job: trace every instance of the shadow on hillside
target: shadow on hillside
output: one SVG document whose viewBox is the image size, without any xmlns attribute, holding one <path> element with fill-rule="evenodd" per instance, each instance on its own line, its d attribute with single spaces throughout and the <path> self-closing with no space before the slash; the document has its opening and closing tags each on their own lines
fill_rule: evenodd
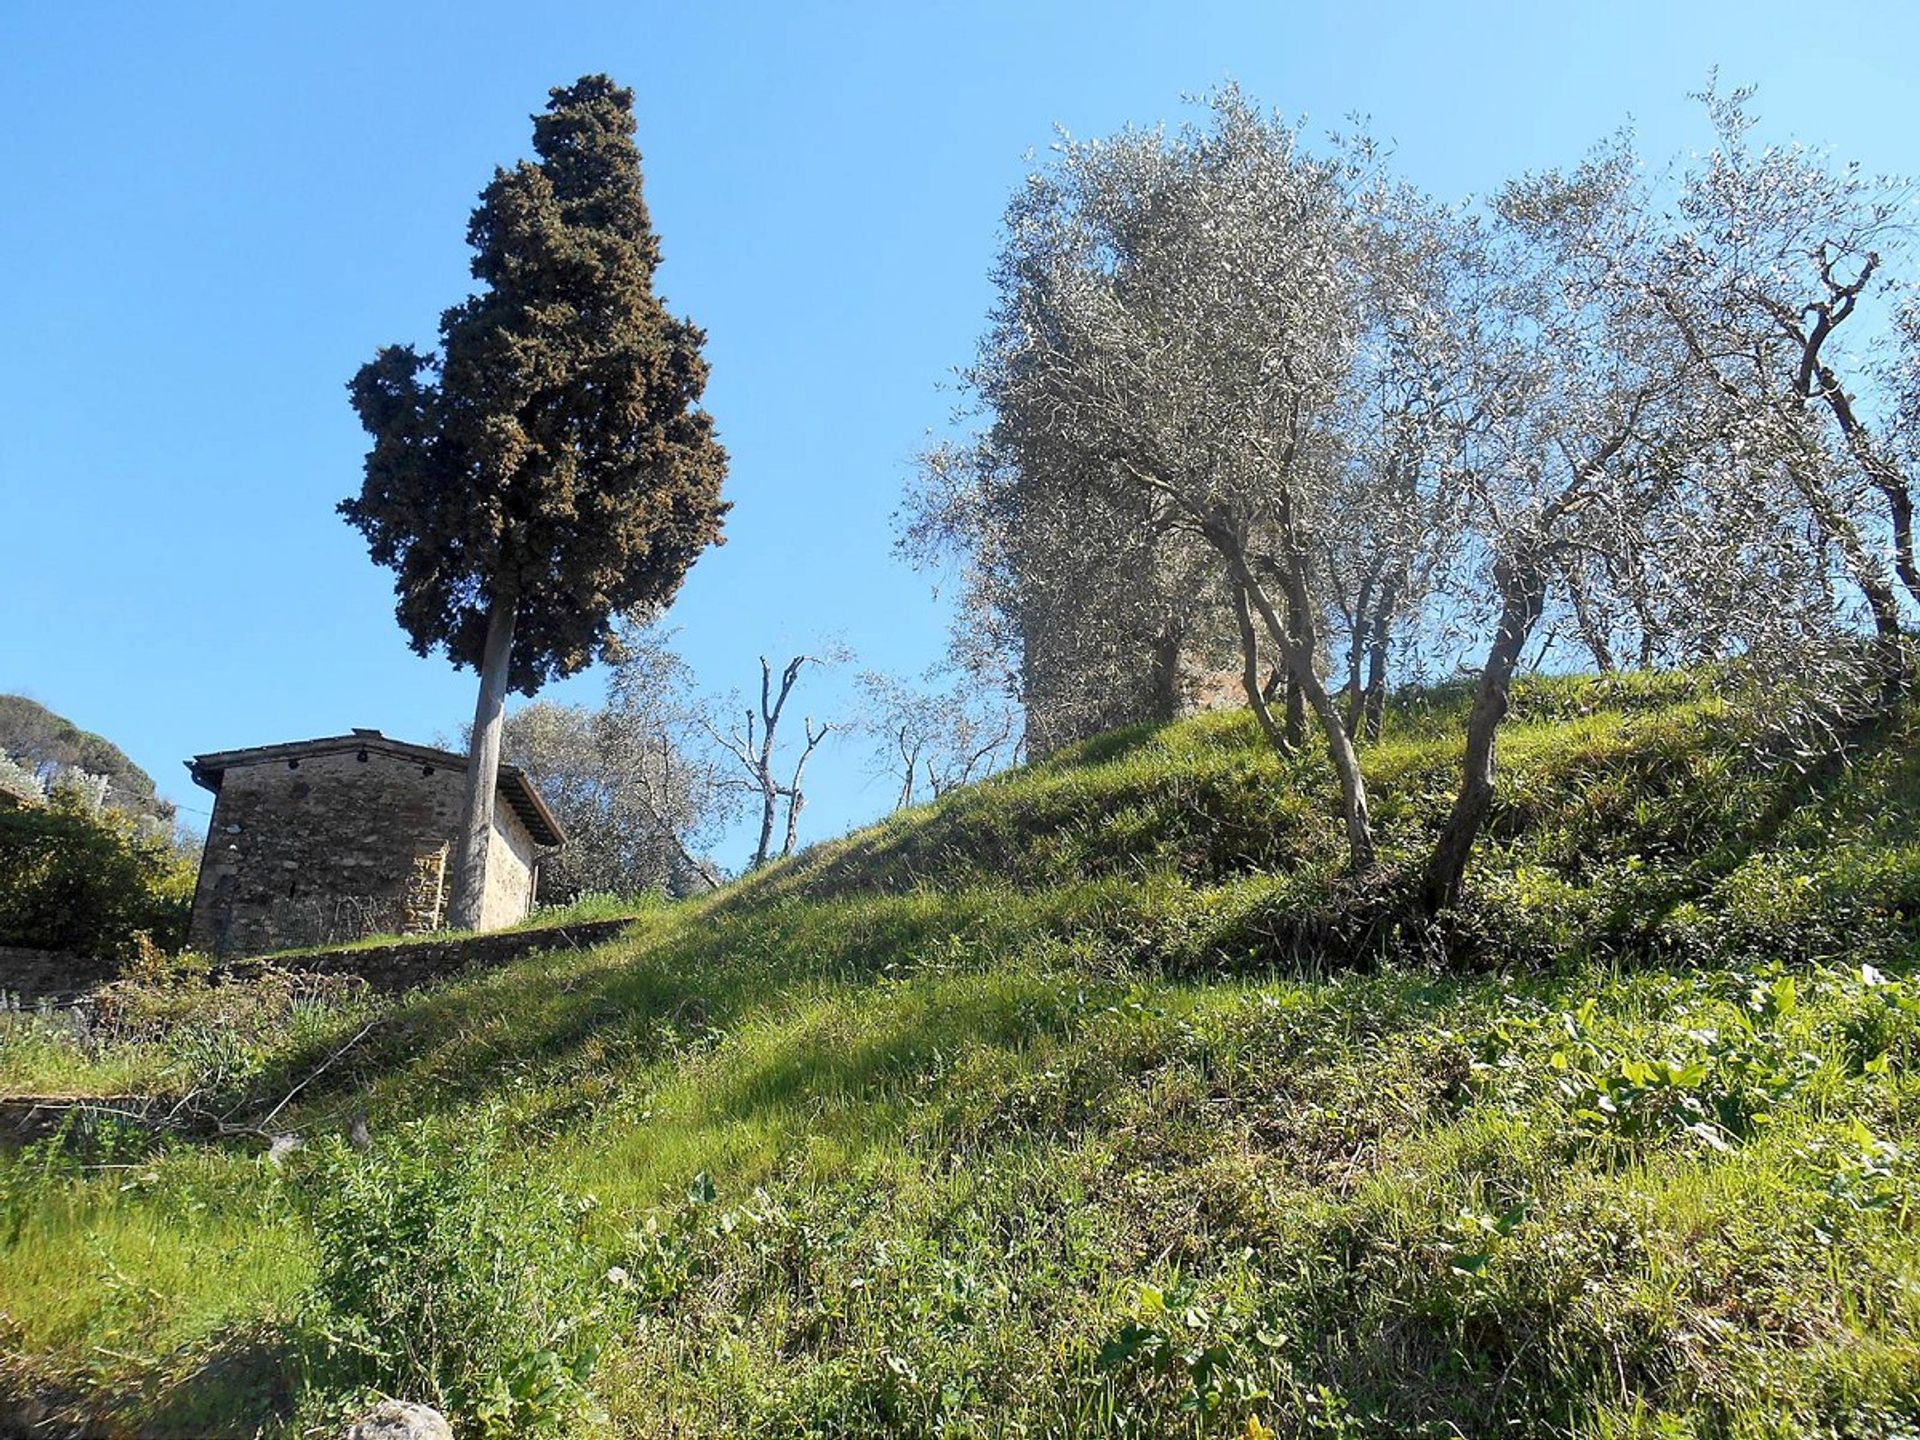
<svg viewBox="0 0 1920 1440">
<path fill-rule="evenodd" d="M 1518 882 L 1521 867 L 1541 868 L 1598 901 L 1576 953 L 1622 962 L 1669 961 L 1698 947 L 1732 964 L 1758 944 L 1779 959 L 1822 958 L 1832 929 L 1863 925 L 1885 941 L 1912 936 L 1915 910 L 1895 893 L 1859 888 L 1857 874 L 1920 840 L 1920 763 L 1907 722 L 1868 718 L 1840 745 L 1811 750 L 1727 712 L 1682 712 L 1641 719 L 1629 705 L 1612 735 L 1596 729 L 1583 746 L 1547 731 L 1555 748 L 1509 769 L 1475 868 L 1482 876 L 1506 863 Z M 1770 906 L 1766 889 L 1776 882 L 1804 888 L 1805 913 Z M 1523 945 L 1507 950 L 1497 926 L 1479 941 L 1503 964 L 1527 953 Z M 1794 912 L 1811 927 L 1798 932 Z"/>
<path fill-rule="evenodd" d="M 1283 847 L 1328 830 L 1313 798 L 1281 790 L 1269 756 L 1250 744 L 1229 752 L 1211 769 L 1186 762 L 1116 778 L 1080 768 L 1044 775 L 1031 771 L 892 820 L 645 921 L 626 939 L 458 979 L 402 998 L 348 1058 L 329 1066 L 337 1036 L 288 1055 L 255 1089 L 257 1114 L 305 1082 L 296 1110 L 324 1127 L 363 1105 L 388 1118 L 462 1108 L 525 1083 L 620 1071 L 703 1050 L 753 1016 L 779 1015 L 820 983 L 987 964 L 1046 938 L 1139 957 L 1171 974 L 1321 973 L 1376 961 L 1397 930 L 1370 897 L 1306 885 L 1209 889 L 1222 875 L 1320 874 Z M 1875 822 L 1885 833 L 1919 834 L 1920 788 L 1895 734 L 1867 737 L 1852 756 L 1811 770 L 1757 749 L 1738 728 L 1688 712 L 1642 722 L 1593 712 L 1575 686 L 1531 697 L 1546 716 L 1531 735 L 1518 729 L 1499 813 L 1477 864 L 1545 869 L 1575 888 L 1591 885 L 1598 926 L 1575 939 L 1585 952 L 1634 959 L 1657 951 L 1663 926 L 1777 842 L 1792 818 L 1890 756 L 1906 768 L 1879 784 Z M 843 1082 L 889 1063 L 896 1042 L 842 1037 L 847 1052 L 790 1056 L 745 1099 Z M 1551 962 L 1497 909 L 1475 920 L 1457 960 L 1474 965 Z M 1382 800 L 1424 796 L 1455 761 L 1431 740 L 1408 745 Z M 994 858 L 1044 845 L 1055 848 L 1024 877 L 1034 888 L 969 889 L 954 877 L 994 871 Z M 1433 816 L 1405 801 L 1392 863 L 1404 866 L 1426 841 Z M 943 847 L 969 846 L 967 865 L 938 868 Z M 1116 753 L 1136 753 L 1147 731 L 1127 732 Z M 1569 706 L 1583 721 L 1570 732 L 1554 729 Z M 1644 857 L 1645 867 L 1623 883 L 1612 872 Z M 952 1016 L 961 1033 L 990 1017 Z"/>
<path fill-rule="evenodd" d="M 189 1369 L 147 1380 L 145 1393 L 116 1395 L 107 1401 L 75 1388 L 37 1390 L 21 1394 L 0 1394 L 0 1440 L 38 1440 L 58 1436 L 73 1440 L 113 1440 L 134 1435 L 146 1440 L 201 1440 L 205 1437 L 278 1434 L 278 1425 L 291 1415 L 299 1355 L 287 1336 L 272 1326 L 257 1326 L 216 1336 L 195 1353 Z"/>
<path fill-rule="evenodd" d="M 943 955 L 966 961 L 1003 951 L 1031 934 L 1031 917 L 1006 913 L 1003 896 L 971 895 L 868 897 L 858 904 L 745 906 L 723 903 L 660 919 L 636 935 L 588 950 L 539 956 L 499 970 L 467 975 L 401 997 L 348 1056 L 335 1057 L 342 1037 L 317 1040 L 288 1055 L 253 1088 L 252 1113 L 263 1113 L 296 1085 L 304 1085 L 285 1118 L 326 1129 L 342 1125 L 359 1106 L 381 1115 L 429 1115 L 482 1102 L 527 1082 L 642 1065 L 703 1048 L 753 1014 L 778 1013 L 822 982 L 865 980 L 890 971 L 909 971 Z"/>
</svg>

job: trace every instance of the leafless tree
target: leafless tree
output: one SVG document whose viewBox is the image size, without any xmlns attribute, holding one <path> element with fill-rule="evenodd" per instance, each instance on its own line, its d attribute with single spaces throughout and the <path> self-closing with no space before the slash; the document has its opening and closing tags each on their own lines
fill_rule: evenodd
<svg viewBox="0 0 1920 1440">
<path fill-rule="evenodd" d="M 744 793 L 760 810 L 758 837 L 751 868 L 759 868 L 774 857 L 774 835 L 784 806 L 784 835 L 778 854 L 783 859 L 796 849 L 799 817 L 805 805 L 804 773 L 814 752 L 835 727 L 829 722 L 816 723 L 811 715 L 802 717 L 802 743 L 782 754 L 779 729 L 804 668 L 833 662 L 837 657 L 798 654 L 780 669 L 778 679 L 768 658 L 760 657 L 761 678 L 757 702 L 743 704 L 737 696 L 720 710 L 741 718 L 724 728 L 709 717 L 702 722 L 710 742 L 738 765 L 728 784 Z"/>
</svg>

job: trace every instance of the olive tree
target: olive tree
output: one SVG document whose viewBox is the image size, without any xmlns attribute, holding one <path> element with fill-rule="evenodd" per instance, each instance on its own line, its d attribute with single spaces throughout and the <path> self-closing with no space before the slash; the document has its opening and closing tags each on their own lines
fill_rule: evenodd
<svg viewBox="0 0 1920 1440">
<path fill-rule="evenodd" d="M 978 443 L 936 445 L 924 455 L 904 512 L 898 550 L 920 569 L 958 572 L 953 660 L 968 674 L 1017 698 L 1024 711 L 1023 746 L 1034 757 L 1122 725 L 1173 717 L 1182 703 L 1183 660 L 1194 653 L 1215 654 L 1228 644 L 1226 612 L 1209 588 L 1207 556 L 1191 537 L 1165 527 L 1157 501 L 1101 486 L 1062 435 L 1018 412 L 998 413 L 976 393 L 986 426 Z"/>
<path fill-rule="evenodd" d="M 525 771 L 566 829 L 567 845 L 541 860 L 540 877 L 544 901 L 590 892 L 631 895 L 654 889 L 678 896 L 715 887 L 715 872 L 701 850 L 712 838 L 725 809 L 696 757 L 686 752 L 670 714 L 617 702 L 594 708 L 539 700 L 507 715 L 502 746 L 507 759 Z"/>
<path fill-rule="evenodd" d="M 1497 739 L 1517 678 L 1567 633 L 1599 669 L 1724 661 L 1772 680 L 1846 656 L 1852 617 L 1835 584 L 1863 594 L 1889 685 L 1904 673 L 1896 576 L 1912 571 L 1907 476 L 1920 446 L 1920 310 L 1901 311 L 1880 365 L 1848 380 L 1832 338 L 1877 284 L 1900 232 L 1895 190 L 1782 153 L 1742 151 L 1738 105 L 1716 107 L 1723 148 L 1661 191 L 1620 136 L 1571 169 L 1522 177 L 1484 206 L 1445 207 L 1390 179 L 1366 140 L 1338 142 L 1324 159 L 1230 89 L 1215 96 L 1205 125 L 1062 143 L 1010 204 L 990 328 L 966 377 L 980 424 L 972 439 L 931 452 L 902 543 L 914 558 L 962 558 L 962 617 L 981 651 L 1017 655 L 1029 717 L 1040 667 L 1154 671 L 1150 636 L 1196 635 L 1237 656 L 1244 699 L 1276 751 L 1298 744 L 1298 716 L 1274 713 L 1283 686 L 1313 714 L 1338 779 L 1351 868 L 1373 863 L 1368 797 L 1356 747 L 1379 734 L 1392 675 L 1471 674 L 1458 787 L 1409 899 L 1430 915 L 1455 905 L 1495 797 Z"/>
<path fill-rule="evenodd" d="M 968 378 L 994 420 L 981 442 L 996 462 L 1020 469 L 1031 463 L 1012 438 L 1034 435 L 1074 485 L 1065 505 L 1132 515 L 1148 533 L 1172 537 L 1193 568 L 1188 590 L 1222 597 L 1237 632 L 1245 696 L 1276 749 L 1290 749 L 1291 739 L 1269 709 L 1259 653 L 1267 645 L 1316 718 L 1339 782 L 1351 864 L 1365 870 L 1374 860 L 1365 784 L 1342 714 L 1320 673 L 1319 557 L 1334 473 L 1320 430 L 1351 366 L 1357 256 L 1345 168 L 1304 154 L 1291 128 L 1260 113 L 1231 88 L 1215 96 L 1206 128 L 1128 133 L 1104 142 L 1062 141 L 1054 167 L 1030 179 L 1009 210 L 994 325 Z"/>
<path fill-rule="evenodd" d="M 1346 728 L 1355 739 L 1378 740 L 1383 724 L 1393 656 L 1401 654 L 1404 674 L 1418 673 L 1431 663 L 1417 630 L 1430 627 L 1429 604 L 1445 592 L 1466 538 L 1467 496 L 1461 457 L 1464 441 L 1482 423 L 1489 398 L 1481 309 L 1493 282 L 1481 220 L 1467 211 L 1444 208 L 1411 187 L 1381 182 L 1358 193 L 1363 261 L 1354 298 L 1356 338 L 1350 374 L 1323 427 L 1334 467 L 1321 537 L 1323 606 L 1344 650 Z"/>
<path fill-rule="evenodd" d="M 1747 424 L 1752 412 L 1677 327 L 1649 278 L 1660 274 L 1670 239 L 1629 144 L 1616 138 L 1575 169 L 1526 177 L 1507 186 L 1494 202 L 1483 286 L 1460 326 L 1474 337 L 1478 396 L 1457 436 L 1456 464 L 1466 508 L 1456 597 L 1478 611 L 1481 641 L 1457 793 L 1423 870 L 1420 900 L 1430 913 L 1458 903 L 1470 854 L 1494 799 L 1497 734 L 1511 703 L 1512 685 L 1544 618 L 1558 606 L 1603 664 L 1622 633 L 1637 627 L 1642 660 L 1679 662 L 1736 657 L 1782 663 L 1828 632 L 1835 618 L 1820 586 L 1820 562 L 1798 527 L 1791 475 L 1797 451 Z"/>
<path fill-rule="evenodd" d="M 1871 176 L 1801 146 L 1761 147 L 1752 141 L 1751 91 L 1707 92 L 1704 98 L 1718 143 L 1679 176 L 1678 222 L 1646 283 L 1663 316 L 1758 445 L 1771 455 L 1816 543 L 1862 600 L 1877 644 L 1886 698 L 1899 694 L 1908 669 L 1902 637 L 1904 605 L 1920 598 L 1914 546 L 1913 454 L 1902 446 L 1899 366 L 1877 375 L 1869 357 L 1888 316 L 1873 309 L 1898 295 L 1895 273 L 1911 228 L 1908 182 Z M 1886 402 L 1876 424 L 1875 401 Z"/>
</svg>

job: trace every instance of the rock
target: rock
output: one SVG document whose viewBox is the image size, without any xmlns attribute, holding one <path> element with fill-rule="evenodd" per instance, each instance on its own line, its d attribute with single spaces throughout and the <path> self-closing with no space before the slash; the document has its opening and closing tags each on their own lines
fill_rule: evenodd
<svg viewBox="0 0 1920 1440">
<path fill-rule="evenodd" d="M 425 1405 L 388 1399 L 349 1425 L 344 1440 L 452 1440 L 452 1432 L 446 1419 L 437 1411 Z"/>
</svg>

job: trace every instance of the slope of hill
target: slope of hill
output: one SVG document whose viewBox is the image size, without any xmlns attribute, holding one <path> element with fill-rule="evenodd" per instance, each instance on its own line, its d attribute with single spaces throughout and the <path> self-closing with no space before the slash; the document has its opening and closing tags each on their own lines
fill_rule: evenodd
<svg viewBox="0 0 1920 1440">
<path fill-rule="evenodd" d="M 1526 689 L 1504 747 L 1503 802 L 1450 963 L 1409 945 L 1365 894 L 1344 893 L 1324 767 L 1272 759 L 1241 715 L 1115 735 L 901 816 L 711 897 L 643 914 L 627 937 L 380 1002 L 270 979 L 247 991 L 127 990 L 89 1030 L 24 1016 L 0 1024 L 0 1092 L 132 1096 L 194 1128 L 169 1139 L 97 1112 L 0 1163 L 0 1386 L 66 1416 L 153 1434 L 304 1434 L 379 1390 L 439 1401 L 469 1434 L 767 1435 L 1900 1435 L 1920 1429 L 1920 1246 L 1913 1209 L 1920 1041 L 1920 763 L 1904 728 L 1865 744 L 1847 767 L 1807 774 L 1730 705 L 1683 681 L 1546 681 Z M 1446 803 L 1457 695 L 1405 703 L 1367 759 L 1386 854 L 1406 860 Z"/>
<path fill-rule="evenodd" d="M 171 822 L 176 812 L 172 804 L 158 797 L 153 779 L 110 741 L 94 733 L 81 730 L 70 721 L 25 696 L 0 693 L 0 753 L 42 775 L 69 767 L 108 779 L 107 800 L 114 808 Z"/>
</svg>

